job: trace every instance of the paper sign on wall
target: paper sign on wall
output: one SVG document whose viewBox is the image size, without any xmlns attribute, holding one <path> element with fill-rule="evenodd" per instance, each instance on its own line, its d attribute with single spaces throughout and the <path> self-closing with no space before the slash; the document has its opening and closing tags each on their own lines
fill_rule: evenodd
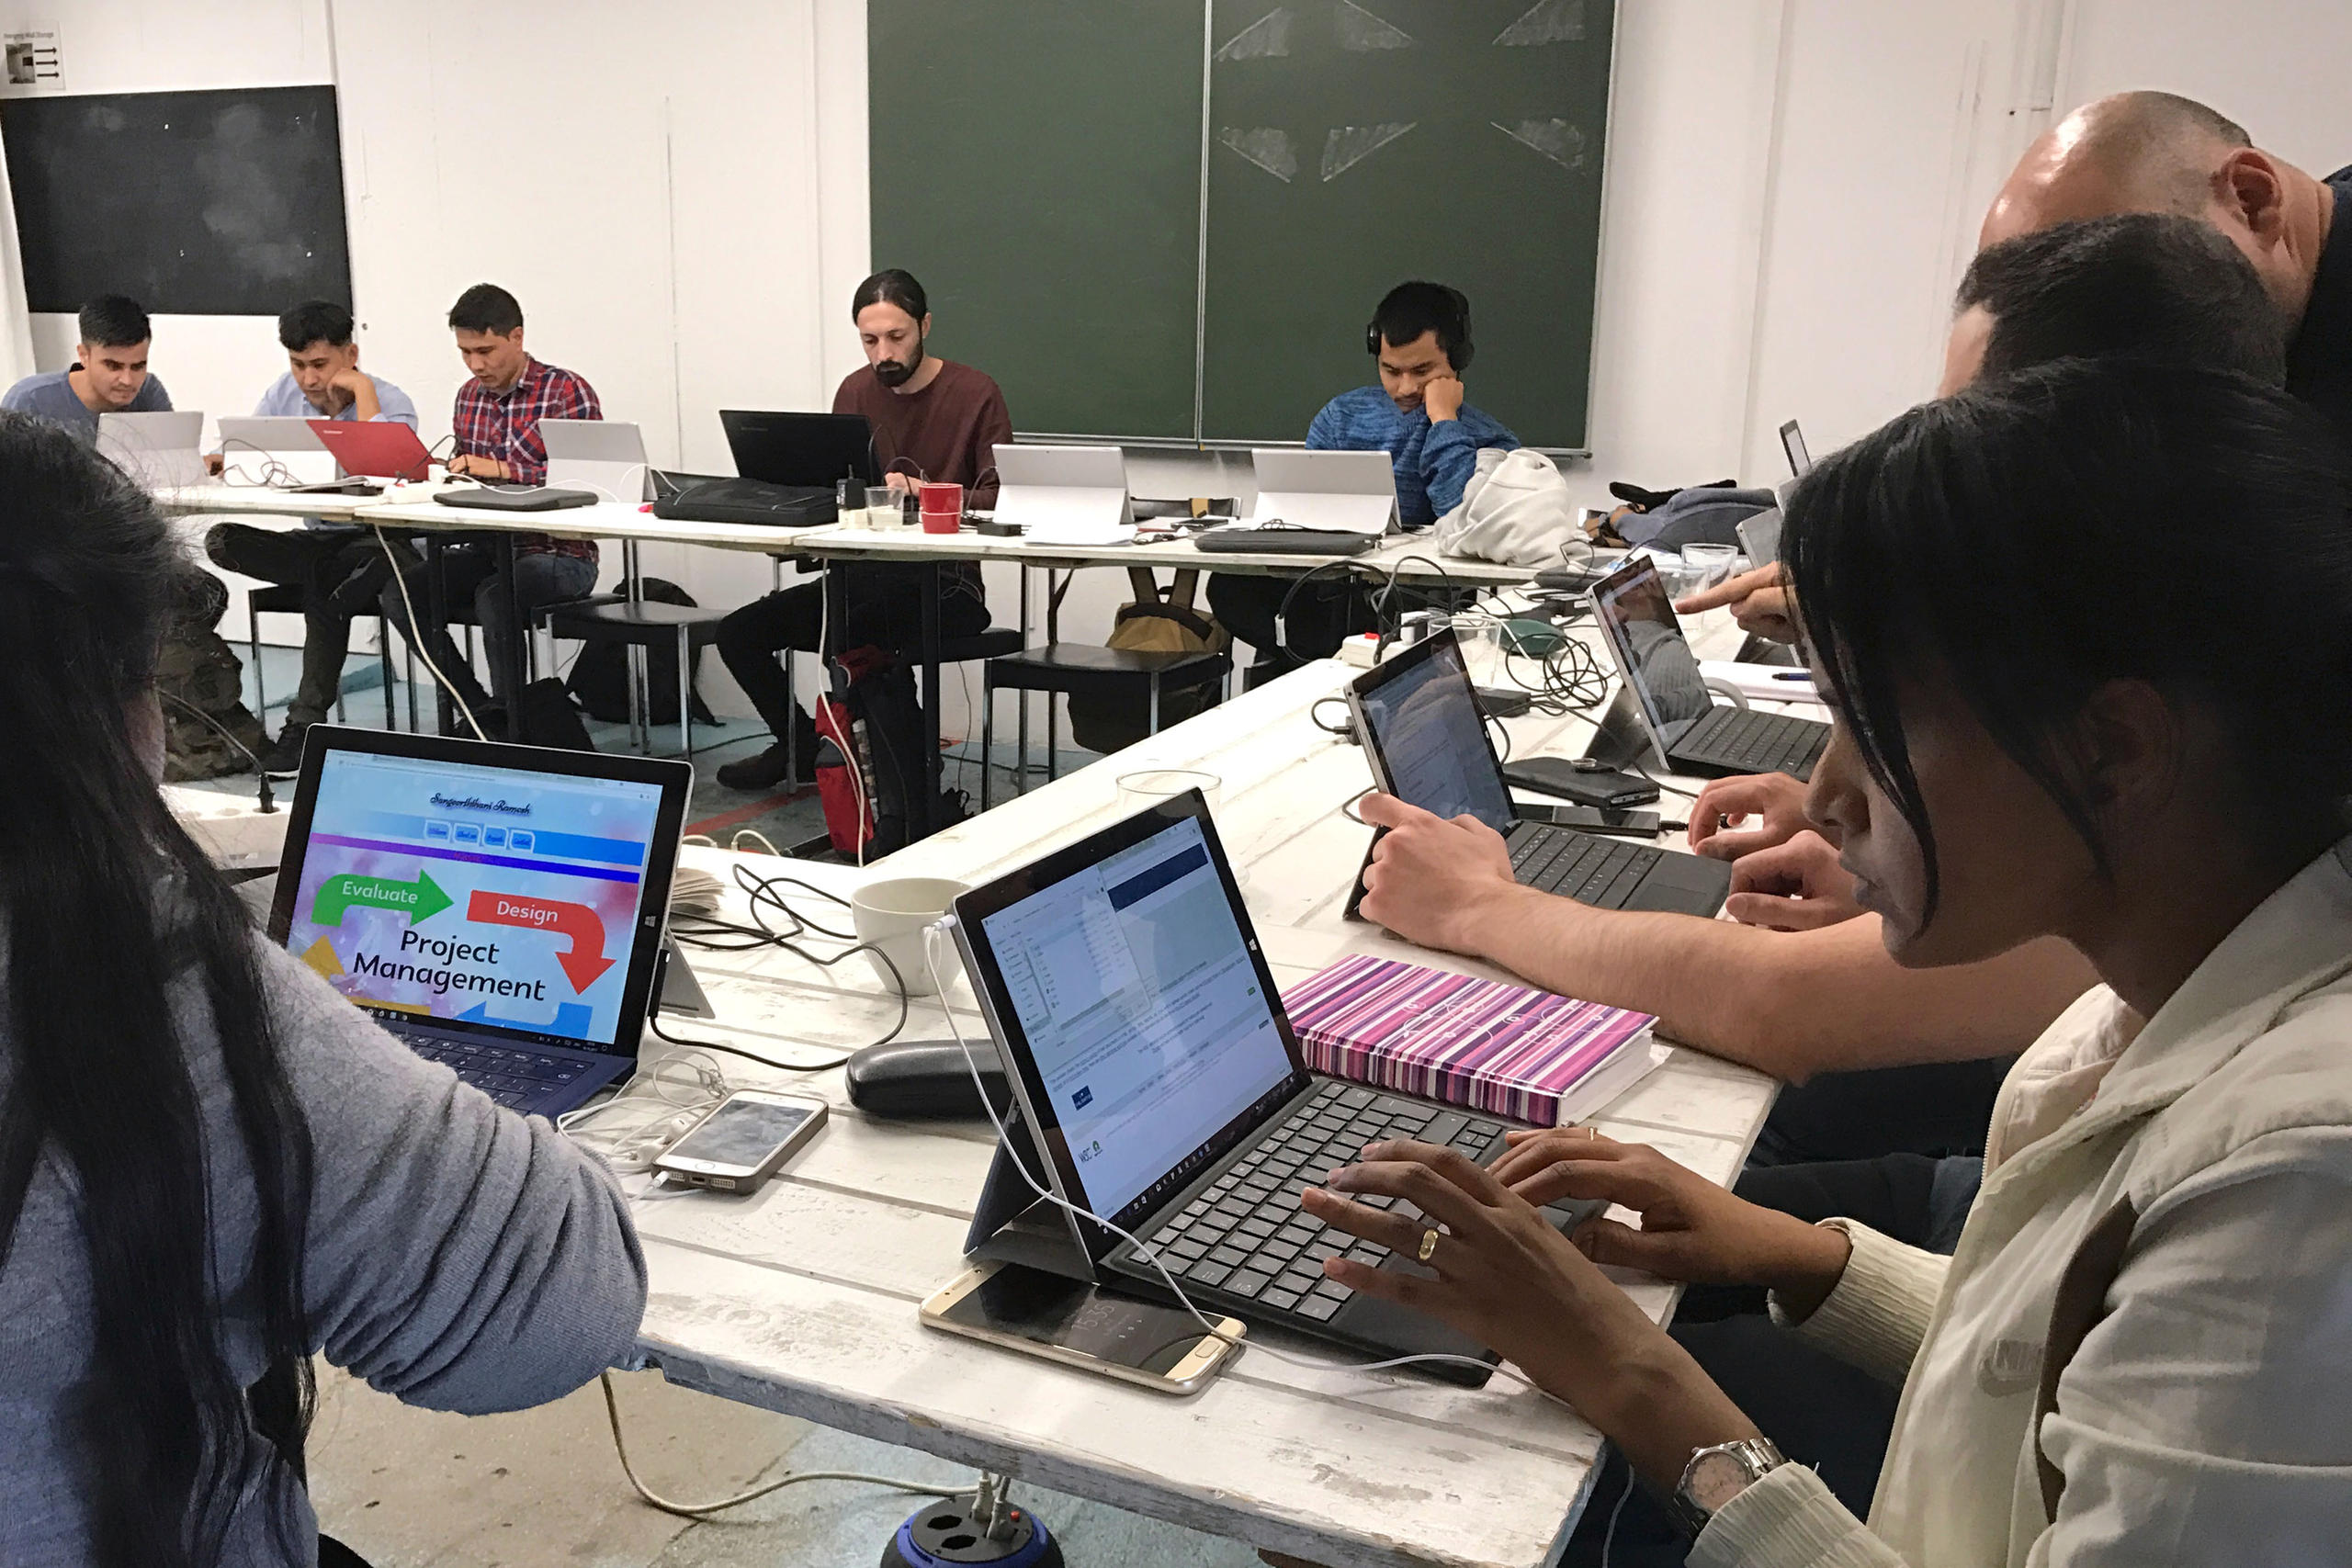
<svg viewBox="0 0 2352 1568">
<path fill-rule="evenodd" d="M 21 96 L 65 92 L 60 26 L 55 21 L 0 27 L 0 96 Z"/>
</svg>

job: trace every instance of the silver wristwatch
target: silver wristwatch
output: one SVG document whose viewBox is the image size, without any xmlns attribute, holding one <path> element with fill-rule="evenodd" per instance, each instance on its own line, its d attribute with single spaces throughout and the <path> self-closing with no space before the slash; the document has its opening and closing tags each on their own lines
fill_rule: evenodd
<svg viewBox="0 0 2352 1568">
<path fill-rule="evenodd" d="M 1668 1503 L 1672 1515 L 1694 1538 L 1706 1528 L 1715 1513 L 1741 1491 L 1787 1461 L 1769 1440 L 1743 1438 L 1694 1450 Z"/>
</svg>

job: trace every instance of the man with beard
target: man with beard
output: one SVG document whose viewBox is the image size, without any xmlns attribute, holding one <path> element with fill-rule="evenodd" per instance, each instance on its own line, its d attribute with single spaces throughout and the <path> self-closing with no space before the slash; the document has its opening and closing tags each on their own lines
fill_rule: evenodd
<svg viewBox="0 0 2352 1568">
<path fill-rule="evenodd" d="M 962 484 L 970 506 L 989 507 L 997 494 L 992 447 L 1013 440 L 1012 423 L 1000 387 L 986 373 L 926 353 L 932 320 L 922 285 L 904 270 L 889 269 L 867 277 L 854 293 L 853 314 L 868 362 L 837 389 L 832 412 L 864 416 L 873 427 L 876 460 L 894 490 L 926 480 Z M 726 663 L 777 739 L 766 750 L 719 768 L 718 782 L 733 790 L 762 790 L 786 782 L 787 734 L 795 737 L 800 783 L 813 778 L 817 739 L 812 719 L 799 708 L 775 655 L 785 647 L 816 652 L 823 621 L 822 581 L 809 581 L 769 594 L 725 618 L 717 643 Z M 907 564 L 839 562 L 844 621 L 830 637 L 837 649 L 876 647 L 895 656 L 918 640 L 925 568 Z M 978 563 L 966 561 L 939 568 L 939 633 L 948 638 L 976 636 L 989 625 Z M 910 739 L 901 733 L 893 750 L 906 750 Z M 889 838 L 886 825 L 877 821 L 878 839 Z M 910 751 L 904 772 L 914 774 Z"/>
</svg>

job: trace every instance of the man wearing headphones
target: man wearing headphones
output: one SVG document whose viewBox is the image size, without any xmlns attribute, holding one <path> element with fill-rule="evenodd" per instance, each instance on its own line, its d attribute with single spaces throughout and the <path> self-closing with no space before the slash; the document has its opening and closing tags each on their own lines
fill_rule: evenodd
<svg viewBox="0 0 2352 1568">
<path fill-rule="evenodd" d="M 1400 523 L 1408 530 L 1423 529 L 1460 503 L 1481 448 L 1515 449 L 1521 443 L 1504 425 L 1466 402 L 1463 377 L 1474 356 L 1468 300 L 1460 291 L 1439 284 L 1417 281 L 1400 284 L 1384 298 L 1366 329 L 1366 349 L 1376 358 L 1380 384 L 1354 389 L 1333 399 L 1315 418 L 1305 440 L 1309 450 L 1385 450 L 1393 460 Z M 1367 594 L 1352 582 L 1321 578 L 1296 586 L 1295 579 L 1222 575 L 1211 577 L 1208 600 L 1219 623 L 1259 651 L 1246 681 L 1252 687 L 1308 660 L 1330 656 L 1349 635 L 1373 627 L 1374 616 Z"/>
</svg>

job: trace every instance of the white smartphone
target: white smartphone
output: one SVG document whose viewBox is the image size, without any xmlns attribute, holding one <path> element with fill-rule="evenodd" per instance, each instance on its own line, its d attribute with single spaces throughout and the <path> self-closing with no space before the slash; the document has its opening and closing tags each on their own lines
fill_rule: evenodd
<svg viewBox="0 0 2352 1568">
<path fill-rule="evenodd" d="M 1182 1309 L 1106 1293 L 1092 1284 L 1015 1265 L 985 1262 L 969 1269 L 922 1303 L 920 1320 L 928 1327 L 956 1333 L 1173 1394 L 1194 1393 L 1220 1371 L 1239 1346 L 1204 1332 L 1199 1321 Z M 1227 1316 L 1217 1323 L 1219 1333 L 1238 1341 L 1247 1331 L 1241 1321 Z"/>
<path fill-rule="evenodd" d="M 827 1117 L 828 1106 L 813 1098 L 756 1090 L 740 1090 L 730 1095 L 653 1162 L 652 1168 L 675 1182 L 736 1192 L 753 1191 L 792 1155 L 813 1137 Z"/>
</svg>

